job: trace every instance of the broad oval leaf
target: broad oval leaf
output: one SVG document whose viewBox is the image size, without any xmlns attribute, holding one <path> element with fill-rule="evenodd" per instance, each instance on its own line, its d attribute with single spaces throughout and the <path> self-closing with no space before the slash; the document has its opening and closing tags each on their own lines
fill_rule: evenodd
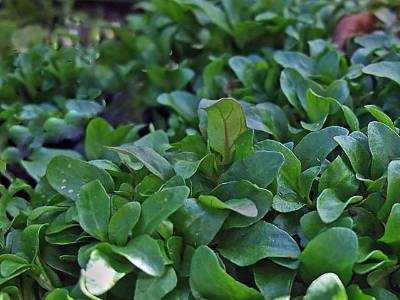
<svg viewBox="0 0 400 300">
<path fill-rule="evenodd" d="M 140 202 L 129 202 L 119 208 L 111 217 L 110 221 L 108 225 L 108 233 L 110 242 L 120 246 L 125 244 L 127 242 L 129 235 L 139 219 L 141 210 Z"/>
<path fill-rule="evenodd" d="M 255 283 L 262 293 L 265 299 L 274 299 L 282 297 L 290 297 L 291 292 L 294 281 L 296 275 L 296 271 L 278 265 L 271 262 L 257 264 L 254 268 Z"/>
<path fill-rule="evenodd" d="M 294 153 L 300 160 L 302 164 L 303 170 L 307 169 L 314 166 L 320 166 L 323 162 L 327 155 L 336 148 L 338 144 L 334 139 L 334 137 L 339 136 L 348 135 L 348 130 L 342 127 L 335 126 L 331 126 L 323 129 L 319 131 L 309 133 L 298 143 L 294 149 Z"/>
<path fill-rule="evenodd" d="M 178 187 L 165 188 L 160 191 L 155 193 L 143 202 L 142 207 L 141 214 L 137 225 L 135 231 L 142 233 L 146 233 L 150 234 L 154 232 L 159 225 L 169 216 L 177 210 L 183 205 L 185 200 L 188 196 L 190 191 L 188 187 L 184 186 L 176 186 Z"/>
<path fill-rule="evenodd" d="M 95 180 L 83 186 L 80 191 L 76 203 L 77 211 L 81 227 L 92 236 L 102 241 L 106 241 L 108 238 L 108 224 L 110 216 L 111 204 L 109 196 L 99 180 Z"/>
<path fill-rule="evenodd" d="M 211 249 L 206 246 L 200 246 L 195 252 L 192 259 L 190 271 L 190 282 L 192 289 L 194 289 L 196 294 L 198 294 L 202 297 L 208 299 L 223 300 L 227 299 L 238 300 L 262 300 L 263 298 L 259 292 L 237 281 L 223 270 L 215 253 Z"/>
<path fill-rule="evenodd" d="M 375 75 L 374 76 L 387 78 L 396 82 L 400 85 L 400 62 L 394 61 L 380 61 L 382 62 L 374 63 L 364 67 L 361 72 L 371 75 Z"/>
<path fill-rule="evenodd" d="M 177 284 L 177 277 L 175 272 L 172 267 L 168 267 L 162 275 L 158 277 L 152 277 L 146 274 L 140 273 L 136 282 L 135 292 L 134 299 L 141 300 L 159 300 L 161 299 L 175 288 Z"/>
<path fill-rule="evenodd" d="M 135 266 L 147 274 L 151 276 L 159 276 L 163 274 L 165 269 L 164 265 L 165 261 L 159 245 L 157 241 L 147 235 L 141 235 L 129 241 L 127 245 L 123 246 L 118 246 L 104 245 L 104 248 L 108 251 L 114 252 L 114 253 L 122 256 Z"/>
<path fill-rule="evenodd" d="M 272 205 L 273 197 L 272 193 L 268 190 L 259 187 L 249 182 L 249 181 L 242 180 L 240 181 L 232 181 L 220 184 L 210 193 L 225 202 L 231 199 L 248 199 L 252 201 L 255 205 L 258 213 L 256 217 L 247 217 L 242 215 L 236 214 L 231 214 L 228 218 L 224 224 L 224 228 L 245 227 L 249 226 L 255 223 L 264 217 L 271 207 Z"/>
<path fill-rule="evenodd" d="M 372 154 L 371 174 L 373 179 L 375 179 L 382 175 L 385 171 L 390 161 L 400 157 L 400 136 L 392 129 L 386 125 L 382 123 L 374 121 L 368 124 L 368 139 L 370 150 Z"/>
<path fill-rule="evenodd" d="M 205 245 L 209 244 L 220 230 L 224 222 L 229 215 L 229 211 L 214 208 L 205 205 L 193 198 L 185 199 L 183 206 L 176 211 L 171 217 L 171 219 L 176 227 L 177 233 L 183 236 L 186 242 L 194 246 Z"/>
<path fill-rule="evenodd" d="M 304 295 L 304 300 L 314 300 L 327 299 L 344 300 L 348 299 L 345 288 L 343 284 L 337 275 L 333 273 L 327 273 L 322 275 L 313 281 L 309 287 L 305 296 Z"/>
<path fill-rule="evenodd" d="M 327 230 L 321 233 L 314 238 L 307 244 L 300 257 L 301 265 L 300 269 L 302 278 L 307 282 L 310 282 L 322 274 L 330 272 L 337 274 L 343 283 L 347 284 L 351 278 L 353 266 L 357 259 L 358 245 L 357 235 L 351 230 L 347 228 L 335 227 Z"/>
<path fill-rule="evenodd" d="M 218 249 L 223 256 L 239 266 L 246 266 L 251 265 L 262 259 L 269 257 L 280 258 L 297 258 L 300 254 L 300 250 L 296 242 L 289 234 L 272 224 L 260 221 L 250 227 L 242 228 L 232 229 L 222 235 Z"/>
<path fill-rule="evenodd" d="M 234 162 L 225 173 L 222 174 L 219 180 L 220 183 L 232 181 L 245 180 L 249 181 L 263 188 L 267 186 L 275 179 L 276 179 L 279 171 L 284 162 L 284 157 L 281 153 L 273 151 L 256 151 L 240 160 Z"/>
<path fill-rule="evenodd" d="M 295 189 L 297 186 L 297 181 L 300 175 L 301 171 L 301 163 L 291 150 L 284 145 L 277 141 L 271 140 L 265 140 L 255 144 L 255 149 L 258 150 L 271 151 L 275 151 L 281 153 L 284 157 L 284 162 L 280 170 L 280 172 L 286 183 L 291 187 Z"/>
<path fill-rule="evenodd" d="M 166 159 L 158 153 L 152 148 L 145 146 L 132 145 L 124 145 L 117 147 L 109 147 L 109 149 L 131 156 L 140 161 L 149 171 L 163 180 L 167 180 L 174 175 L 174 170 L 172 166 L 167 159 Z"/>
<path fill-rule="evenodd" d="M 46 173 L 46 177 L 51 187 L 64 196 L 73 200 L 77 200 L 80 191 L 82 186 L 97 179 L 98 179 L 107 191 L 111 191 L 114 187 L 114 183 L 110 175 L 105 171 L 96 167 L 93 165 L 83 161 L 65 156 L 57 156 L 49 162 Z"/>
<path fill-rule="evenodd" d="M 219 100 L 214 104 L 206 108 L 207 116 L 208 116 L 207 131 L 210 147 L 220 154 L 222 155 L 224 163 L 230 163 L 234 150 L 235 141 L 246 129 L 246 122 L 243 110 L 240 104 L 233 99 L 227 98 Z"/>
</svg>

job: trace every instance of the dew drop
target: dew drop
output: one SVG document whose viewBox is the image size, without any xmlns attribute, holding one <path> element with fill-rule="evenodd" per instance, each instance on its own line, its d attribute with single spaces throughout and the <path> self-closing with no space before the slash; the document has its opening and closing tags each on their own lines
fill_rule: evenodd
<svg viewBox="0 0 400 300">
<path fill-rule="evenodd" d="M 67 166 L 67 167 L 69 170 L 72 166 L 70 162 Z"/>
<path fill-rule="evenodd" d="M 62 181 L 62 183 L 66 183 L 66 179 L 62 179 L 61 183 Z"/>
<path fill-rule="evenodd" d="M 60 188 L 63 190 L 66 188 L 65 184 L 64 186 L 63 184 Z"/>
<path fill-rule="evenodd" d="M 69 189 L 68 192 L 69 193 L 73 193 L 75 191 L 73 189 Z"/>
</svg>

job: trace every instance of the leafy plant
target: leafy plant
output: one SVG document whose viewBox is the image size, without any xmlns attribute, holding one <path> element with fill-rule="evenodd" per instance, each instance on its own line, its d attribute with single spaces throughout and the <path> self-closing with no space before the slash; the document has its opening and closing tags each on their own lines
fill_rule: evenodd
<svg viewBox="0 0 400 300">
<path fill-rule="evenodd" d="M 152 0 L 137 3 L 138 13 L 128 16 L 123 26 L 105 25 L 104 32 L 108 34 L 99 44 L 84 47 L 77 42 L 73 47 L 41 45 L 30 46 L 15 57 L 14 66 L 8 65 L 0 72 L 1 125 L 0 148 L 0 296 L 6 299 L 299 299 L 367 299 L 386 300 L 397 299 L 400 287 L 399 254 L 400 205 L 397 198 L 400 181 L 400 150 L 398 95 L 399 41 L 389 20 L 395 9 L 371 3 L 380 31 L 352 38 L 344 52 L 328 41 L 335 23 L 344 14 L 356 12 L 362 1 L 268 1 Z"/>
</svg>

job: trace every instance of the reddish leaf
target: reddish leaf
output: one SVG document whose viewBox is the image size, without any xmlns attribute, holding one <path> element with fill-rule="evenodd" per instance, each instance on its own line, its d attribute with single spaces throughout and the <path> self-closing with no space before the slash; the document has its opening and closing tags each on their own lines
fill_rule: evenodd
<svg viewBox="0 0 400 300">
<path fill-rule="evenodd" d="M 346 16 L 341 19 L 336 26 L 333 38 L 335 44 L 337 44 L 340 48 L 344 49 L 346 46 L 346 42 L 352 37 L 356 35 L 368 33 L 374 30 L 375 23 L 375 19 L 372 13 L 368 12 L 363 12 L 354 15 Z"/>
</svg>

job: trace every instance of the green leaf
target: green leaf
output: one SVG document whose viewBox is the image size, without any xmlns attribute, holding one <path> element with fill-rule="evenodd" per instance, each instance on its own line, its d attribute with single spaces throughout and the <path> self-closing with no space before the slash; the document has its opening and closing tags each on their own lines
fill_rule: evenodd
<svg viewBox="0 0 400 300">
<path fill-rule="evenodd" d="M 243 199 L 231 199 L 225 202 L 221 201 L 217 197 L 209 195 L 199 195 L 198 201 L 203 204 L 212 208 L 221 209 L 227 209 L 235 212 L 244 216 L 251 217 L 256 217 L 258 213 L 257 208 L 254 203 L 250 200 L 245 198 Z"/>
<path fill-rule="evenodd" d="M 95 116 L 101 112 L 102 111 L 104 107 L 96 102 L 92 101 L 84 100 L 71 99 L 66 101 L 65 105 L 68 111 L 76 114 L 80 116 L 88 118 L 89 117 Z"/>
<path fill-rule="evenodd" d="M 173 91 L 175 92 L 161 94 L 157 99 L 158 103 L 168 106 L 172 108 L 181 116 L 188 122 L 195 123 L 197 119 L 197 110 L 199 102 L 193 94 L 183 91 Z"/>
<path fill-rule="evenodd" d="M 297 183 L 298 189 L 300 196 L 304 198 L 308 201 L 310 201 L 310 198 L 309 198 L 313 183 L 317 178 L 321 170 L 321 166 L 316 166 L 310 168 L 306 170 L 301 173 Z"/>
<path fill-rule="evenodd" d="M 214 104 L 206 108 L 207 116 L 208 116 L 207 131 L 210 147 L 222 155 L 224 163 L 230 163 L 234 150 L 235 141 L 242 133 L 246 131 L 246 123 L 244 113 L 240 104 L 233 99 L 226 98 L 219 100 Z"/>
<path fill-rule="evenodd" d="M 387 78 L 396 82 L 400 85 L 400 62 L 394 61 L 381 61 L 383 62 L 374 63 L 366 66 L 362 68 L 362 72 L 370 75 L 374 75 L 374 76 Z"/>
<path fill-rule="evenodd" d="M 39 254 L 40 246 L 40 233 L 45 224 L 33 224 L 28 226 L 22 231 L 21 240 L 21 249 L 23 253 L 28 259 L 29 261 L 33 262 Z"/>
<path fill-rule="evenodd" d="M 253 62 L 248 58 L 243 56 L 235 56 L 231 58 L 230 58 L 228 62 L 230 67 L 233 71 L 237 77 L 242 83 L 243 85 L 247 87 L 251 87 L 252 86 L 251 77 L 249 77 L 250 72 L 250 68 Z"/>
<path fill-rule="evenodd" d="M 305 295 L 304 300 L 316 300 L 325 299 L 346 300 L 348 299 L 345 288 L 337 275 L 333 273 L 327 273 L 322 275 L 313 281 L 307 290 L 307 294 Z"/>
<path fill-rule="evenodd" d="M 110 136 L 111 136 L 113 132 L 113 128 L 108 122 L 101 118 L 95 118 L 89 122 L 86 128 L 85 143 L 85 154 L 88 159 L 96 159 L 104 157 L 105 150 L 104 146 L 111 146 L 110 140 Z"/>
<path fill-rule="evenodd" d="M 298 143 L 294 149 L 294 154 L 298 157 L 302 164 L 303 170 L 307 169 L 314 166 L 320 166 L 329 153 L 335 149 L 338 144 L 334 139 L 334 137 L 339 136 L 345 136 L 348 134 L 348 130 L 344 128 L 336 126 L 332 126 L 323 129 L 319 131 L 309 133 Z"/>
<path fill-rule="evenodd" d="M 109 196 L 99 180 L 95 180 L 82 186 L 81 190 L 80 190 L 76 204 L 80 224 L 83 229 L 92 236 L 102 241 L 106 241 L 108 238 L 107 234 L 108 232 L 108 225 L 110 216 L 111 204 Z"/>
<path fill-rule="evenodd" d="M 297 186 L 297 181 L 300 175 L 301 171 L 301 163 L 291 150 L 282 144 L 277 141 L 271 140 L 265 140 L 259 142 L 255 144 L 255 150 L 271 151 L 275 151 L 281 153 L 284 157 L 284 162 L 280 170 L 280 172 L 284 180 L 288 185 L 290 187 L 295 189 Z"/>
<path fill-rule="evenodd" d="M 333 189 L 340 198 L 346 198 L 350 197 L 356 193 L 359 187 L 358 182 L 354 174 L 348 167 L 339 155 L 334 161 L 329 164 L 327 169 L 323 172 L 319 180 L 319 184 L 318 189 L 320 192 L 324 189 L 329 188 Z"/>
<path fill-rule="evenodd" d="M 234 160 L 236 161 L 242 159 L 247 156 L 254 152 L 254 146 L 253 148 L 254 138 L 254 131 L 250 129 L 248 129 L 236 139 L 235 143 L 235 147 Z"/>
<path fill-rule="evenodd" d="M 215 253 L 211 249 L 206 246 L 200 246 L 195 252 L 193 256 L 190 271 L 191 288 L 202 297 L 208 299 L 223 300 L 227 299 L 238 300 L 259 300 L 263 299 L 260 293 L 235 280 L 234 278 L 227 274 L 221 266 L 219 261 Z"/>
<path fill-rule="evenodd" d="M 220 230 L 224 222 L 229 215 L 229 211 L 225 210 L 217 209 L 204 205 L 192 198 L 190 198 L 185 200 L 184 205 L 171 216 L 171 219 L 176 227 L 176 230 L 178 234 L 183 236 L 186 243 L 196 246 L 209 244 Z"/>
<path fill-rule="evenodd" d="M 400 157 L 400 138 L 398 134 L 392 129 L 386 125 L 382 123 L 374 121 L 368 124 L 368 139 L 370 150 L 372 154 L 371 174 L 373 178 L 377 178 L 385 172 L 388 165 L 391 160 L 395 159 Z"/>
<path fill-rule="evenodd" d="M 388 244 L 394 244 L 400 242 L 400 237 L 398 233 L 398 229 L 400 225 L 400 204 L 396 202 L 391 208 L 390 214 L 386 223 L 384 235 L 378 240 Z"/>
<path fill-rule="evenodd" d="M 223 30 L 229 33 L 231 32 L 231 29 L 228 22 L 227 18 L 225 14 L 219 7 L 215 5 L 211 2 L 207 0 L 176 0 L 179 2 L 185 4 L 194 6 L 202 10 L 214 24 Z"/>
<path fill-rule="evenodd" d="M 370 171 L 371 155 L 369 151 L 368 146 L 363 144 L 363 142 L 356 138 L 350 135 L 351 136 L 339 136 L 333 137 L 343 150 L 349 159 L 352 166 L 355 172 L 364 176 L 369 176 Z"/>
<path fill-rule="evenodd" d="M 265 189 L 259 187 L 253 184 L 248 181 L 243 180 L 241 181 L 232 181 L 220 184 L 210 193 L 215 196 L 221 200 L 225 202 L 234 199 L 248 199 L 252 201 L 255 205 L 258 213 L 256 217 L 247 217 L 242 215 L 236 214 L 231 214 L 228 218 L 224 224 L 224 228 L 245 227 L 249 226 L 255 223 L 264 217 L 271 207 L 272 203 L 273 196 L 271 192 Z"/>
<path fill-rule="evenodd" d="M 400 191 L 400 160 L 394 160 L 389 163 L 387 171 L 387 192 L 386 199 L 378 212 L 377 217 L 383 220 L 386 220 L 394 204 L 400 202 L 398 198 Z"/>
<path fill-rule="evenodd" d="M 234 162 L 225 173 L 222 174 L 219 180 L 220 183 L 238 180 L 247 180 L 261 187 L 265 187 L 269 185 L 277 176 L 280 169 L 284 162 L 284 157 L 281 153 L 273 151 L 256 151 L 242 159 Z M 264 166 L 263 168 L 259 168 L 260 164 Z"/>
<path fill-rule="evenodd" d="M 357 235 L 350 229 L 339 227 L 331 228 L 319 234 L 308 243 L 300 256 L 301 266 L 301 276 L 307 283 L 315 279 L 322 274 L 330 272 L 337 274 L 346 285 L 351 279 L 353 266 L 357 259 L 358 245 Z"/>
<path fill-rule="evenodd" d="M 385 124 L 391 128 L 391 129 L 396 130 L 396 129 L 393 122 L 388 115 L 385 114 L 380 108 L 375 105 L 365 105 L 364 107 L 376 120 Z"/>
<path fill-rule="evenodd" d="M 182 186 L 178 186 L 176 187 L 166 188 L 154 194 L 145 200 L 142 205 L 141 215 L 140 216 L 139 221 L 135 230 L 141 233 L 153 233 L 159 225 L 173 213 L 177 210 L 183 205 L 185 200 L 188 196 L 190 191 L 188 187 Z"/>
<path fill-rule="evenodd" d="M 141 162 L 149 171 L 163 180 L 167 180 L 174 175 L 174 170 L 170 163 L 162 156 L 150 147 L 133 145 L 123 145 L 119 147 L 109 147 L 110 149 L 133 157 Z"/>
<path fill-rule="evenodd" d="M 327 97 L 324 97 L 315 93 L 312 89 L 308 89 L 306 93 L 306 104 L 304 108 L 311 122 L 316 123 L 326 119 L 330 111 L 330 107 L 332 103 L 335 103 L 335 100 Z"/>
<path fill-rule="evenodd" d="M 46 173 L 46 177 L 51 187 L 64 196 L 73 200 L 77 200 L 79 192 L 84 185 L 94 180 L 98 179 L 107 191 L 111 191 L 114 187 L 114 183 L 110 175 L 105 171 L 83 161 L 65 156 L 57 156 L 49 162 Z"/>
<path fill-rule="evenodd" d="M 141 205 L 137 202 L 129 202 L 119 208 L 111 217 L 110 221 L 108 225 L 108 233 L 110 242 L 117 245 L 122 246 L 126 243 L 131 232 L 133 228 L 139 220 L 141 209 Z"/>
<path fill-rule="evenodd" d="M 288 269 L 284 267 L 278 265 L 271 262 L 257 264 L 254 268 L 254 273 L 255 283 L 262 293 L 265 299 L 275 299 L 281 297 L 290 297 L 291 292 L 294 279 L 296 275 L 296 271 Z"/>
<path fill-rule="evenodd" d="M 221 240 L 218 249 L 223 256 L 237 265 L 242 266 L 248 266 L 253 264 L 262 259 L 270 257 L 281 258 L 297 258 L 300 254 L 299 247 L 289 234 L 272 224 L 260 221 L 247 228 L 231 229 L 221 237 Z"/>
<path fill-rule="evenodd" d="M 21 161 L 22 165 L 32 178 L 38 181 L 46 174 L 46 169 L 48 164 L 51 159 L 59 155 L 63 155 L 78 159 L 80 159 L 81 155 L 74 151 L 69 150 L 51 149 L 43 147 L 34 152 L 29 158 L 29 160 L 25 160 Z"/>
<path fill-rule="evenodd" d="M 336 191 L 330 188 L 326 188 L 328 189 L 323 190 L 321 194 L 317 197 L 317 210 L 320 217 L 322 221 L 326 223 L 330 223 L 338 219 L 342 214 L 345 209 L 349 204 L 361 201 L 364 198 L 361 196 L 356 196 L 352 197 L 345 202 L 341 200 L 338 196 Z"/>
<path fill-rule="evenodd" d="M 159 300 L 161 299 L 175 288 L 177 284 L 177 277 L 175 272 L 172 267 L 168 267 L 162 275 L 158 277 L 152 277 L 142 273 L 140 273 L 136 282 L 136 285 L 134 299 L 141 300 Z"/>
<path fill-rule="evenodd" d="M 108 245 L 103 247 L 107 250 L 111 251 L 125 258 L 132 264 L 142 271 L 151 276 L 161 276 L 164 272 L 165 269 L 164 264 L 164 258 L 161 252 L 159 245 L 156 240 L 147 235 L 140 235 L 129 241 L 126 246 L 114 246 Z"/>
<path fill-rule="evenodd" d="M 288 51 L 276 51 L 274 55 L 274 60 L 285 68 L 291 68 L 307 76 L 313 73 L 315 68 L 315 61 L 311 58 L 302 53 L 298 52 Z"/>
<path fill-rule="evenodd" d="M 348 106 L 344 105 L 340 105 L 341 110 L 342 110 L 346 121 L 350 129 L 354 131 L 359 130 L 359 121 L 356 115 Z"/>
<path fill-rule="evenodd" d="M 83 279 L 86 289 L 90 294 L 95 295 L 102 295 L 113 287 L 129 270 L 125 267 L 124 271 L 120 270 L 118 271 L 113 267 L 117 264 L 112 262 L 111 258 L 107 257 L 107 255 L 96 249 L 91 253 L 91 254 L 85 270 L 82 273 Z M 120 269 L 124 269 L 121 266 Z"/>
<path fill-rule="evenodd" d="M 59 288 L 54 289 L 54 290 L 47 294 L 45 300 L 72 300 L 74 299 L 70 297 L 67 289 Z"/>
<path fill-rule="evenodd" d="M 353 284 L 348 287 L 347 286 L 346 292 L 350 300 L 377 300 L 374 297 L 364 293 L 359 287 L 358 285 Z"/>
<path fill-rule="evenodd" d="M 289 131 L 289 122 L 287 117 L 283 110 L 277 105 L 273 103 L 267 102 L 260 103 L 255 105 L 252 105 L 246 102 L 242 101 L 241 105 L 243 108 L 245 113 L 246 121 L 248 128 L 268 133 L 272 135 L 277 139 L 282 140 L 287 140 L 290 134 Z"/>
</svg>

